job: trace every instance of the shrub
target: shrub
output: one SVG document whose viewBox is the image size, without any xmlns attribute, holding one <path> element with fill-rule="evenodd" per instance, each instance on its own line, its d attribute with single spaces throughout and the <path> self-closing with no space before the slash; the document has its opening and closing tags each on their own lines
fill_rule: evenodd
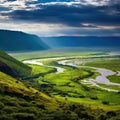
<svg viewBox="0 0 120 120">
<path fill-rule="evenodd" d="M 19 83 L 19 81 L 16 81 L 16 83 Z"/>
<path fill-rule="evenodd" d="M 8 114 L 10 114 L 14 112 L 17 112 L 18 110 L 18 108 L 17 107 L 5 106 L 3 109 L 4 112 Z"/>
<path fill-rule="evenodd" d="M 100 115 L 99 119 L 102 120 L 106 120 L 107 119 L 105 115 Z"/>
<path fill-rule="evenodd" d="M 43 109 L 45 109 L 45 106 L 41 104 L 37 104 L 37 107 Z"/>
<path fill-rule="evenodd" d="M 116 116 L 116 113 L 113 111 L 109 111 L 108 113 L 107 111 L 107 115 L 110 119 L 112 116 Z"/>
<path fill-rule="evenodd" d="M 96 96 L 91 96 L 90 99 L 94 100 L 98 100 L 98 97 Z"/>
<path fill-rule="evenodd" d="M 29 107 L 31 103 L 25 102 L 27 101 L 25 101 L 19 102 L 19 105 L 25 107 Z"/>
<path fill-rule="evenodd" d="M 17 112 L 24 113 L 31 113 L 37 115 L 38 113 L 38 109 L 37 109 L 34 107 L 23 107 Z"/>
<path fill-rule="evenodd" d="M 102 104 L 109 105 L 109 101 L 102 101 Z"/>
<path fill-rule="evenodd" d="M 4 104 L 6 105 L 11 106 L 18 106 L 18 105 L 17 101 L 8 101 Z"/>
<path fill-rule="evenodd" d="M 27 87 L 29 90 L 31 86 L 29 85 Z"/>
<path fill-rule="evenodd" d="M 85 98 L 85 96 L 84 95 L 80 95 L 79 98 Z"/>
<path fill-rule="evenodd" d="M 0 109 L 3 109 L 4 107 L 4 103 L 0 102 Z"/>
<path fill-rule="evenodd" d="M 0 115 L 0 120 L 13 120 L 13 117 L 10 116 L 5 114 L 1 114 L 3 115 Z"/>
<path fill-rule="evenodd" d="M 35 115 L 34 114 L 22 113 L 14 113 L 10 115 L 15 119 L 20 120 L 36 120 L 35 117 Z"/>
</svg>

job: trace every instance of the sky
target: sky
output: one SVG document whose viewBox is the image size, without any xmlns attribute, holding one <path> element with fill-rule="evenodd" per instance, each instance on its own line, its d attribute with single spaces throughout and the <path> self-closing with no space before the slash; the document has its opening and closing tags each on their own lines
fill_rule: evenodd
<svg viewBox="0 0 120 120">
<path fill-rule="evenodd" d="M 53 36 L 120 36 L 120 0 L 0 0 L 0 29 L 5 29 L 12 30 L 21 31 L 29 33 L 36 34 L 42 37 Z"/>
</svg>

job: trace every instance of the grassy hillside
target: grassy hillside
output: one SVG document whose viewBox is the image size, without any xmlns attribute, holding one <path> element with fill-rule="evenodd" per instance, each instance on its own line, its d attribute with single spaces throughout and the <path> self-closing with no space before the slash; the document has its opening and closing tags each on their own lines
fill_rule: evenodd
<svg viewBox="0 0 120 120">
<path fill-rule="evenodd" d="M 4 65 L 5 66 L 13 71 L 14 71 L 14 74 L 12 74 L 13 76 L 18 77 L 24 77 L 25 75 L 25 77 L 30 75 L 31 73 L 31 68 L 17 60 L 5 53 L 6 52 L 0 51 L 0 60 L 1 66 L 0 66 L 1 68 L 3 63 Z M 6 71 L 8 74 L 10 70 L 8 71 L 6 69 Z M 6 67 L 3 68 L 4 70 L 5 68 Z M 2 67 L 1 70 L 2 71 Z"/>
<path fill-rule="evenodd" d="M 9 120 L 13 119 L 18 120 L 27 119 L 31 120 L 38 119 L 40 116 L 41 118 L 41 120 L 46 117 L 43 116 L 49 117 L 49 112 L 51 111 L 52 113 L 52 110 L 57 108 L 57 104 L 55 103 L 53 99 L 41 92 L 19 81 L 4 73 L 0 72 L 0 110 L 1 108 L 0 115 L 0 120 Z M 46 114 L 45 112 L 46 110 Z"/>
<path fill-rule="evenodd" d="M 14 78 L 13 78 L 10 76 L 2 72 L 0 72 L 0 93 L 14 94 L 12 95 L 16 96 L 20 96 L 26 99 L 33 99 L 35 96 L 36 98 L 39 97 L 37 98 L 42 97 L 47 99 L 45 100 L 49 100 L 49 97 L 45 97 L 47 96 L 37 90 L 27 85 L 26 85 L 22 82 Z"/>
<path fill-rule="evenodd" d="M 59 99 L 52 98 L 41 92 L 19 81 L 4 73 L 0 72 L 0 120 L 79 120 L 77 119 L 84 120 L 108 120 L 115 119 L 119 118 L 119 111 L 105 111 L 98 109 L 92 109 L 79 104 L 70 102 L 67 99 L 66 101 Z"/>
</svg>

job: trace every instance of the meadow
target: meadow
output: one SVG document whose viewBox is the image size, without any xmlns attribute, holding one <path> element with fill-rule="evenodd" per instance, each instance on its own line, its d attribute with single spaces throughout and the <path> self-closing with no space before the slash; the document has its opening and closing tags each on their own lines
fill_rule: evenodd
<svg viewBox="0 0 120 120">
<path fill-rule="evenodd" d="M 6 67 L 17 72 L 17 77 L 11 74 L 7 74 L 7 72 L 3 70 L 5 66 L 1 66 L 1 67 L 0 78 L 0 120 L 35 120 L 116 120 L 120 118 L 120 86 L 97 83 L 96 78 L 102 74 L 94 68 L 102 68 L 112 70 L 115 74 L 105 77 L 111 82 L 119 84 L 119 70 L 120 56 L 117 54 L 109 52 L 95 52 L 65 51 L 46 51 L 27 53 L 10 53 L 13 57 L 9 56 L 2 51 L 0 53 L 0 60 L 5 63 Z M 90 79 L 94 80 L 95 85 L 89 83 Z M 113 89 L 115 91 L 109 91 L 109 89 Z M 105 87 L 107 89 L 101 89 Z M 86 83 L 83 82 L 86 81 Z"/>
<path fill-rule="evenodd" d="M 119 93 L 120 92 L 110 92 L 88 84 L 82 84 L 82 82 L 81 81 L 90 79 L 92 78 L 93 79 L 100 75 L 101 74 L 94 69 L 87 67 L 78 67 L 81 66 L 89 66 L 93 67 L 104 68 L 112 70 L 116 72 L 120 70 L 120 62 L 119 55 L 113 54 L 109 52 L 69 52 L 71 51 L 59 52 L 60 51 L 50 53 L 45 51 L 40 53 L 36 52 L 35 55 L 36 57 L 34 58 L 34 55 L 27 54 L 28 56 L 27 55 L 26 57 L 26 53 L 20 54 L 14 54 L 13 56 L 20 60 L 28 59 L 36 59 L 41 61 L 44 65 L 61 67 L 65 69 L 64 72 L 57 74 L 55 68 L 52 68 L 44 66 L 33 65 L 29 65 L 33 70 L 33 75 L 40 74 L 40 76 L 37 76 L 33 81 L 32 79 L 32 84 L 33 86 L 37 86 L 38 89 L 44 92 L 50 96 L 58 99 L 71 101 L 77 103 L 81 103 L 86 106 L 90 106 L 94 108 L 110 109 L 114 109 L 115 110 L 120 109 L 120 105 L 119 98 L 120 100 Z M 73 62 L 78 61 L 83 61 L 83 64 L 78 66 L 77 68 L 72 66 L 58 64 L 59 60 L 60 62 L 62 60 L 69 60 Z M 112 76 L 108 76 L 108 79 L 113 82 L 119 83 L 120 80 L 118 75 L 112 75 Z M 119 86 L 117 87 L 108 85 L 100 84 L 99 84 L 101 87 L 110 88 L 120 91 Z M 50 59 L 53 58 L 55 59 Z"/>
</svg>

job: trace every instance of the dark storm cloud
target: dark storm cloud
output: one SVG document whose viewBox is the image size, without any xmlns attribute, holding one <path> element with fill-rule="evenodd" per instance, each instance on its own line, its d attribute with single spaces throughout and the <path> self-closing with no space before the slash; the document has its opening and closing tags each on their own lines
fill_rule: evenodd
<svg viewBox="0 0 120 120">
<path fill-rule="evenodd" d="M 41 36 L 57 36 L 64 35 L 68 36 L 71 35 L 75 36 L 85 35 L 89 36 L 93 35 L 100 36 L 120 36 L 120 0 L 0 0 L 0 28 L 5 29 L 10 29 L 23 31 L 32 33 L 37 34 Z"/>
<path fill-rule="evenodd" d="M 120 5 L 115 3 L 116 4 L 100 6 L 86 5 L 75 5 L 57 4 L 50 4 L 40 5 L 42 4 L 36 5 L 36 8 L 38 9 L 28 10 L 16 10 L 8 14 L 7 14 L 10 18 L 14 19 L 25 20 L 36 22 L 45 23 L 56 23 L 63 24 L 71 26 L 85 26 L 81 23 L 87 23 L 103 25 L 111 25 L 115 26 L 120 25 Z M 6 15 L 5 13 L 4 15 Z M 92 25 L 91 26 L 92 28 Z"/>
<path fill-rule="evenodd" d="M 52 2 L 59 2 L 57 1 L 62 2 L 67 2 L 76 1 L 74 0 L 39 0 L 37 1 L 41 3 Z"/>
<path fill-rule="evenodd" d="M 0 12 L 7 11 L 11 10 L 9 9 L 11 8 L 5 7 L 0 6 Z"/>
<path fill-rule="evenodd" d="M 6 1 L 11 2 L 15 1 L 17 0 L 8 0 Z"/>
</svg>

